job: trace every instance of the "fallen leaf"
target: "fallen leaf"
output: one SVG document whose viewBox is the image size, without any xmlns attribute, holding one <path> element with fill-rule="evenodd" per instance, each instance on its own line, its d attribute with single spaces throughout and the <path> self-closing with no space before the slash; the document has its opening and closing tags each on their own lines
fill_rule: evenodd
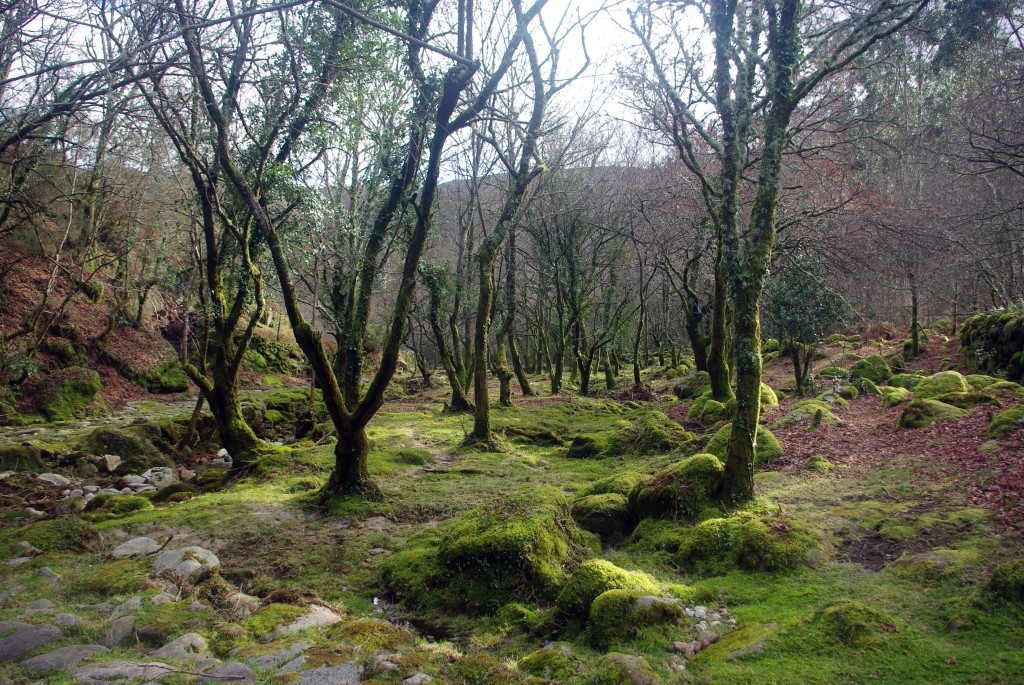
<svg viewBox="0 0 1024 685">
<path fill-rule="evenodd" d="M 897 627 L 894 625 L 889 623 L 883 622 L 882 625 L 883 629 L 888 632 L 897 632 Z"/>
</svg>

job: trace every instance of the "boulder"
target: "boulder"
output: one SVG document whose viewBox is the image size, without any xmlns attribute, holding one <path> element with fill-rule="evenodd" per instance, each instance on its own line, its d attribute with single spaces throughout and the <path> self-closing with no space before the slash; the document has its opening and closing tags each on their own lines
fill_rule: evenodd
<svg viewBox="0 0 1024 685">
<path fill-rule="evenodd" d="M 152 572 L 157 575 L 168 573 L 183 581 L 199 582 L 211 574 L 217 572 L 220 567 L 219 558 L 208 550 L 197 546 L 190 546 L 183 548 L 164 551 L 155 557 L 152 567 Z"/>
<path fill-rule="evenodd" d="M 149 469 L 141 474 L 142 478 L 149 484 L 159 490 L 165 488 L 178 482 L 178 477 L 174 469 L 167 467 L 155 467 Z"/>
<path fill-rule="evenodd" d="M 136 537 L 121 544 L 114 548 L 111 553 L 114 558 L 131 558 L 144 556 L 152 554 L 158 551 L 161 546 L 157 541 L 147 537 Z"/>
<path fill-rule="evenodd" d="M 67 478 L 59 474 L 51 473 L 43 473 L 36 476 L 36 479 L 41 482 L 56 487 L 66 487 L 71 484 L 71 481 Z"/>
<path fill-rule="evenodd" d="M 106 662 L 79 667 L 74 673 L 75 680 L 82 685 L 122 685 L 132 680 L 147 681 L 152 681 L 168 673 L 173 668 L 166 664 L 155 662 Z"/>
<path fill-rule="evenodd" d="M 0 639 L 0 661 L 12 661 L 29 651 L 55 642 L 63 638 L 63 632 L 55 626 L 47 624 L 39 624 L 25 627 Z"/>
<path fill-rule="evenodd" d="M 69 645 L 31 658 L 23 662 L 20 666 L 38 675 L 42 675 L 54 671 L 63 671 L 71 669 L 89 657 L 106 652 L 106 648 L 98 645 Z"/>
</svg>

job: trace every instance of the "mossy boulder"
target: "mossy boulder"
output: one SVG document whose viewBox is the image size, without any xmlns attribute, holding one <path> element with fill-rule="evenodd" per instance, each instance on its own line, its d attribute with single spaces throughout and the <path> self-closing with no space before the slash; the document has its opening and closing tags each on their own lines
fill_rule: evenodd
<svg viewBox="0 0 1024 685">
<path fill-rule="evenodd" d="M 610 456 L 639 456 L 669 452 L 693 440 L 695 436 L 660 411 L 652 411 L 642 416 L 636 421 L 623 426 L 609 437 L 606 454 Z"/>
<path fill-rule="evenodd" d="M 153 509 L 153 504 L 148 498 L 140 496 L 129 496 L 104 493 L 98 495 L 87 504 L 85 511 L 88 518 L 94 521 L 103 521 L 121 517 L 141 511 Z"/>
<path fill-rule="evenodd" d="M 626 641 L 634 637 L 639 629 L 646 627 L 673 623 L 685 616 L 684 607 L 679 600 L 655 596 L 634 590 L 614 589 L 601 594 L 592 602 L 588 617 L 588 626 L 591 643 L 598 649 L 606 649 L 613 644 Z"/>
<path fill-rule="evenodd" d="M 883 398 L 883 408 L 889 408 L 910 400 L 912 397 L 912 392 L 904 387 L 896 386 L 888 386 L 880 388 Z"/>
<path fill-rule="evenodd" d="M 641 484 L 647 480 L 649 476 L 633 471 L 624 471 L 596 481 L 579 492 L 580 497 L 609 493 L 613 493 L 627 496 Z"/>
<path fill-rule="evenodd" d="M 631 534 L 625 541 L 626 547 L 640 551 L 666 551 L 674 553 L 678 548 L 684 536 L 684 532 L 690 528 L 684 523 L 670 520 L 642 519 Z"/>
<path fill-rule="evenodd" d="M 552 642 L 542 648 L 523 657 L 517 663 L 517 668 L 525 673 L 541 678 L 547 681 L 564 681 L 568 680 L 576 675 L 580 666 L 580 659 L 570 644 L 565 642 Z"/>
<path fill-rule="evenodd" d="M 567 451 L 566 456 L 574 459 L 593 459 L 601 457 L 608 448 L 608 441 L 606 436 L 600 435 L 580 435 L 573 438 Z"/>
<path fill-rule="evenodd" d="M 711 385 L 710 376 L 706 371 L 694 371 L 685 377 L 673 386 L 673 392 L 678 399 L 689 399 L 698 397 L 710 389 Z"/>
<path fill-rule="evenodd" d="M 867 395 L 882 395 L 879 386 L 874 382 L 869 379 L 863 378 L 853 380 L 852 386 L 857 388 L 861 392 Z"/>
<path fill-rule="evenodd" d="M 777 425 L 783 427 L 806 422 L 809 429 L 815 428 L 822 423 L 833 425 L 842 425 L 842 421 L 833 412 L 834 405 L 819 399 L 799 400 L 790 412 L 780 419 Z"/>
<path fill-rule="evenodd" d="M 987 589 L 1003 599 L 1018 602 L 1024 602 L 1024 557 L 1003 564 L 995 568 L 987 584 Z"/>
<path fill-rule="evenodd" d="M 137 383 L 147 389 L 150 393 L 161 394 L 179 393 L 188 390 L 189 382 L 178 360 L 173 360 L 149 369 L 145 369 L 137 372 L 134 379 Z"/>
<path fill-rule="evenodd" d="M 30 445 L 19 445 L 17 446 L 6 446 L 0 447 L 0 470 L 7 470 L 19 472 L 39 472 L 46 469 L 46 459 L 52 455 L 37 447 Z"/>
<path fill-rule="evenodd" d="M 449 682 L 479 685 L 541 685 L 542 682 L 532 677 L 511 669 L 506 663 L 488 654 L 480 652 L 473 652 L 454 659 L 448 667 L 449 672 L 448 679 L 440 682 Z M 375 681 L 365 681 L 369 683 Z"/>
<path fill-rule="evenodd" d="M 592 603 L 600 595 L 610 590 L 628 590 L 646 594 L 656 594 L 660 591 L 657 582 L 645 573 L 628 571 L 602 559 L 593 559 L 584 562 L 569 575 L 557 599 L 556 606 L 560 615 L 575 618 L 586 618 Z"/>
<path fill-rule="evenodd" d="M 107 428 L 99 428 L 90 433 L 83 442 L 83 449 L 93 454 L 113 454 L 121 457 L 122 461 L 114 473 L 119 475 L 138 474 L 156 466 L 173 467 L 173 462 L 159 452 L 150 439 L 145 436 L 145 429 L 135 426 L 129 429 Z"/>
<path fill-rule="evenodd" d="M 957 392 L 944 394 L 934 398 L 937 401 L 964 409 L 968 409 L 972 407 L 985 405 L 997 407 L 1001 407 L 1002 403 L 994 396 L 988 393 L 971 391 L 972 392 Z"/>
<path fill-rule="evenodd" d="M 686 417 L 688 421 L 698 421 L 705 424 L 714 424 L 726 417 L 726 405 L 713 399 L 710 392 L 706 392 L 696 399 L 695 399 L 688 412 Z"/>
<path fill-rule="evenodd" d="M 822 456 L 818 455 L 812 455 L 805 460 L 802 468 L 805 470 L 814 471 L 822 473 L 830 473 L 835 467 L 832 463 Z"/>
<path fill-rule="evenodd" d="M 838 408 L 844 410 L 849 409 L 849 401 L 844 397 L 834 388 L 830 388 L 817 395 L 814 399 L 827 405 L 834 410 Z"/>
<path fill-rule="evenodd" d="M 915 399 L 907 405 L 897 422 L 898 428 L 911 429 L 926 427 L 937 421 L 944 421 L 964 418 L 969 415 L 966 410 L 931 399 Z"/>
<path fill-rule="evenodd" d="M 847 379 L 851 376 L 849 370 L 835 366 L 827 366 L 822 368 L 818 372 L 818 376 L 823 378 L 834 379 Z"/>
<path fill-rule="evenodd" d="M 892 375 L 892 371 L 886 359 L 880 355 L 874 354 L 854 363 L 851 367 L 850 372 L 851 377 L 856 378 L 865 378 L 877 384 L 888 380 Z"/>
<path fill-rule="evenodd" d="M 243 625 L 256 640 L 263 640 L 273 632 L 278 626 L 290 624 L 307 613 L 306 609 L 297 605 L 273 602 L 262 607 L 247 618 Z"/>
<path fill-rule="evenodd" d="M 663 681 L 643 657 L 619 653 L 610 653 L 602 657 L 598 662 L 591 682 L 603 685 L 655 685 Z"/>
<path fill-rule="evenodd" d="M 766 426 L 759 425 L 756 433 L 755 464 L 765 464 L 781 457 L 784 452 L 780 443 Z M 714 455 L 724 462 L 726 455 L 728 442 L 731 436 L 732 424 L 728 424 L 717 431 L 705 447 L 704 452 Z"/>
<path fill-rule="evenodd" d="M 839 397 L 847 401 L 855 399 L 858 396 L 859 392 L 856 386 L 852 384 L 843 386 L 839 390 Z"/>
<path fill-rule="evenodd" d="M 22 540 L 43 551 L 65 554 L 92 552 L 102 549 L 104 544 L 103 537 L 93 525 L 73 515 L 35 523 L 20 529 L 12 529 L 2 532 L 2 539 L 5 547 L 12 547 Z"/>
<path fill-rule="evenodd" d="M 358 651 L 369 653 L 379 650 L 387 650 L 392 651 L 410 647 L 416 640 L 415 634 L 409 629 L 379 618 L 369 617 L 364 617 L 335 625 L 330 632 L 330 637 L 334 639 L 340 639 L 354 645 L 358 645 Z"/>
<path fill-rule="evenodd" d="M 876 645 L 885 633 L 884 624 L 891 624 L 890 620 L 879 611 L 860 602 L 842 598 L 821 609 L 815 614 L 812 623 L 824 636 L 849 647 L 865 648 Z"/>
<path fill-rule="evenodd" d="M 613 537 L 626 533 L 631 528 L 632 518 L 629 511 L 628 499 L 625 495 L 614 493 L 604 493 L 581 497 L 573 502 L 571 509 L 572 517 L 581 528 L 604 537 Z"/>
<path fill-rule="evenodd" d="M 106 596 L 127 595 L 138 591 L 148 576 L 148 564 L 146 560 L 132 559 L 122 559 L 112 563 L 101 566 L 91 571 L 81 578 L 76 586 L 79 591 Z"/>
<path fill-rule="evenodd" d="M 38 410 L 50 421 L 68 420 L 95 412 L 96 408 L 91 406 L 102 386 L 98 372 L 82 367 L 68 367 L 56 371 L 45 377 L 39 384 Z"/>
<path fill-rule="evenodd" d="M 922 379 L 913 389 L 915 399 L 933 399 L 941 395 L 957 392 L 967 392 L 971 389 L 964 376 L 956 371 L 943 371 Z"/>
<path fill-rule="evenodd" d="M 1000 379 L 992 376 L 980 374 L 969 374 L 965 376 L 965 378 L 971 387 L 977 390 L 981 390 L 991 385 L 1000 381 Z"/>
<path fill-rule="evenodd" d="M 902 374 L 896 374 L 890 377 L 887 382 L 889 387 L 899 387 L 913 391 L 918 384 L 925 378 L 925 377 L 915 374 L 900 373 Z"/>
<path fill-rule="evenodd" d="M 790 570 L 807 561 L 810 553 L 819 543 L 818 537 L 798 522 L 772 516 L 760 516 L 749 513 L 740 513 L 726 518 L 709 519 L 683 531 L 680 542 L 673 559 L 681 568 L 693 568 L 702 572 L 721 573 L 736 568 L 765 572 L 778 572 Z"/>
<path fill-rule="evenodd" d="M 1016 398 L 1024 400 L 1024 387 L 1017 383 L 1010 381 L 998 381 L 984 388 L 986 393 L 1006 398 Z"/>
<path fill-rule="evenodd" d="M 710 503 L 721 486 L 724 470 L 722 462 L 715 454 L 701 453 L 675 463 L 657 472 L 645 483 L 632 492 L 629 499 L 630 509 L 639 517 L 676 517 L 694 518 Z"/>
<path fill-rule="evenodd" d="M 1004 411 L 994 416 L 989 427 L 989 437 L 995 439 L 1001 438 L 1007 433 L 1012 430 L 1017 430 L 1024 427 L 1024 404 L 1021 404 Z"/>
<path fill-rule="evenodd" d="M 761 408 L 764 409 L 768 407 L 775 407 L 779 406 L 779 402 L 778 397 L 774 390 L 763 381 L 760 385 L 760 398 Z"/>
</svg>

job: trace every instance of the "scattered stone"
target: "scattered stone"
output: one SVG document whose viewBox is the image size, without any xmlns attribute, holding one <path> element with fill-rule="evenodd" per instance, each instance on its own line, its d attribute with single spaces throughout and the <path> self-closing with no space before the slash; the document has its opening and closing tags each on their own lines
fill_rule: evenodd
<svg viewBox="0 0 1024 685">
<path fill-rule="evenodd" d="M 217 452 L 216 457 L 222 459 L 231 459 L 229 452 L 224 448 L 222 448 Z"/>
<path fill-rule="evenodd" d="M 697 641 L 700 646 L 700 649 L 704 649 L 718 641 L 720 636 L 717 632 L 706 630 L 702 630 L 698 632 Z"/>
<path fill-rule="evenodd" d="M 42 518 L 46 516 L 46 513 L 31 507 L 27 507 L 25 511 L 31 516 L 35 518 Z"/>
<path fill-rule="evenodd" d="M 82 685 L 121 685 L 135 679 L 153 680 L 160 677 L 173 669 L 166 664 L 155 662 L 151 663 L 141 662 L 109 662 L 89 665 L 78 668 L 74 673 L 74 678 Z"/>
<path fill-rule="evenodd" d="M 197 612 L 206 611 L 209 607 L 201 601 L 196 600 L 191 603 L 189 607 L 190 611 Z"/>
<path fill-rule="evenodd" d="M 32 602 L 22 607 L 23 613 L 26 615 L 31 615 L 45 613 L 50 613 L 54 611 L 55 607 L 52 601 L 47 599 L 41 599 Z"/>
<path fill-rule="evenodd" d="M 123 616 L 112 621 L 108 626 L 101 641 L 105 645 L 109 647 L 123 646 L 135 641 L 135 634 L 134 627 L 137 620 L 135 616 Z"/>
<path fill-rule="evenodd" d="M 159 593 L 150 598 L 150 602 L 154 605 L 159 605 L 169 603 L 174 601 L 174 598 L 164 593 Z"/>
<path fill-rule="evenodd" d="M 54 582 L 62 580 L 62 575 L 58 574 L 48 567 L 43 567 L 38 570 L 38 573 L 45 578 L 49 580 Z"/>
<path fill-rule="evenodd" d="M 16 473 L 14 471 L 6 470 L 4 471 L 0 471 L 0 481 L 1 481 L 5 480 Z"/>
<path fill-rule="evenodd" d="M 56 513 L 60 515 L 71 514 L 78 514 L 84 511 L 89 501 L 83 494 L 76 496 L 71 496 L 59 502 L 56 509 Z"/>
<path fill-rule="evenodd" d="M 19 542 L 17 546 L 22 550 L 24 555 L 29 556 L 38 556 L 44 553 L 33 545 L 27 541 L 23 541 Z"/>
<path fill-rule="evenodd" d="M 420 672 L 412 676 L 403 680 L 401 685 L 421 685 L 432 682 L 433 678 L 427 674 Z"/>
<path fill-rule="evenodd" d="M 183 467 L 179 467 L 178 474 L 180 479 L 185 482 L 190 481 L 195 478 L 197 474 L 196 472 Z"/>
<path fill-rule="evenodd" d="M 169 571 L 182 581 L 198 582 L 220 569 L 220 562 L 216 555 L 206 549 L 196 546 L 190 546 L 174 550 L 166 550 L 155 557 L 152 568 L 153 573 L 158 575 Z"/>
<path fill-rule="evenodd" d="M 82 488 L 86 495 L 90 494 L 94 494 L 100 490 L 100 487 L 95 485 L 87 485 Z"/>
<path fill-rule="evenodd" d="M 362 672 L 362 668 L 355 660 L 338 666 L 327 666 L 303 671 L 299 685 L 359 685 Z"/>
<path fill-rule="evenodd" d="M 122 477 L 116 482 L 115 486 L 122 489 L 130 486 L 134 484 L 145 484 L 146 480 L 142 476 L 136 475 L 127 475 Z"/>
<path fill-rule="evenodd" d="M 278 667 L 293 660 L 312 647 L 312 643 L 305 640 L 301 640 L 290 645 L 285 646 L 273 652 L 257 657 L 245 660 L 251 667 L 264 669 Z"/>
<path fill-rule="evenodd" d="M 307 659 L 304 655 L 300 655 L 287 663 L 275 672 L 275 676 L 280 677 L 292 673 L 296 673 L 300 672 Z"/>
<path fill-rule="evenodd" d="M 727 659 L 731 660 L 762 652 L 765 648 L 763 640 L 758 640 L 756 643 L 740 649 L 735 650 L 728 655 Z"/>
<path fill-rule="evenodd" d="M 87 658 L 108 651 L 104 647 L 97 645 L 69 645 L 31 658 L 23 662 L 20 666 L 41 675 L 53 671 L 64 671 L 73 668 Z"/>
<path fill-rule="evenodd" d="M 9 599 L 15 595 L 25 590 L 25 586 L 19 585 L 0 592 L 0 602 L 3 602 Z"/>
<path fill-rule="evenodd" d="M 377 555 L 384 554 L 388 552 L 388 550 L 384 548 L 376 547 L 378 548 L 373 548 L 368 551 L 372 555 Z"/>
<path fill-rule="evenodd" d="M 71 481 L 67 478 L 59 474 L 51 473 L 44 473 L 36 476 L 36 479 L 41 482 L 55 487 L 59 487 L 63 488 L 71 484 Z"/>
<path fill-rule="evenodd" d="M 201 656 L 205 656 L 208 650 L 207 642 L 202 636 L 196 633 L 185 633 L 152 653 L 153 658 L 184 661 Z"/>
<path fill-rule="evenodd" d="M 96 465 L 106 472 L 109 473 L 114 473 L 121 464 L 123 459 L 117 455 L 107 454 L 99 457 L 96 463 Z"/>
<path fill-rule="evenodd" d="M 54 620 L 59 626 L 66 627 L 71 627 L 83 624 L 82 620 L 78 615 L 67 613 L 61 613 L 56 615 Z"/>
<path fill-rule="evenodd" d="M 136 537 L 119 545 L 112 551 L 112 555 L 116 558 L 129 558 L 143 556 L 154 553 L 160 549 L 161 545 L 155 540 L 149 537 Z"/>
<path fill-rule="evenodd" d="M 329 626 L 341 621 L 342 617 L 334 611 L 320 605 L 310 605 L 309 612 L 287 624 L 277 626 L 266 638 L 267 643 L 282 636 L 299 632 L 311 628 Z"/>
<path fill-rule="evenodd" d="M 17 567 L 23 565 L 32 561 L 32 557 L 19 557 L 17 558 L 11 559 L 5 562 L 5 565 L 12 567 Z"/>
<path fill-rule="evenodd" d="M 141 474 L 147 483 L 159 489 L 162 489 L 179 481 L 178 477 L 174 469 L 167 467 L 153 467 Z"/>
<path fill-rule="evenodd" d="M 55 626 L 47 624 L 30 625 L 1 639 L 0 640 L 0 661 L 12 661 L 29 651 L 55 642 L 63 638 L 63 632 Z"/>
<path fill-rule="evenodd" d="M 244 664 L 236 662 L 220 663 L 207 672 L 206 677 L 202 678 L 200 682 L 232 682 L 255 683 L 256 681 L 254 674 L 251 668 Z"/>
<path fill-rule="evenodd" d="M 78 488 L 69 491 L 67 496 L 72 498 L 77 497 L 83 497 L 85 493 L 83 489 Z"/>
<path fill-rule="evenodd" d="M 112 614 L 114 618 L 118 618 L 126 616 L 135 612 L 142 608 L 142 598 L 139 596 L 135 596 L 126 601 L 116 608 Z"/>
<path fill-rule="evenodd" d="M 625 685 L 654 685 L 662 681 L 652 669 L 646 660 L 640 657 L 618 653 L 610 653 L 600 659 L 598 666 L 615 673 L 610 682 L 619 682 Z"/>
<path fill-rule="evenodd" d="M 249 617 L 259 608 L 260 604 L 259 598 L 240 592 L 235 592 L 226 598 L 232 605 L 230 612 L 232 617 L 238 620 L 243 620 Z"/>
</svg>

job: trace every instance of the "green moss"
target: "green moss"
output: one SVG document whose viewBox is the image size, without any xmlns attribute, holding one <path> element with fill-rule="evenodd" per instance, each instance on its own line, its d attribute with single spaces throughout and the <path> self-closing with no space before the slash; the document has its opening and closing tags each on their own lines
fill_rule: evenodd
<svg viewBox="0 0 1024 685">
<path fill-rule="evenodd" d="M 760 385 L 760 401 L 762 409 L 769 407 L 777 407 L 779 404 L 778 396 L 770 386 L 762 382 Z"/>
<path fill-rule="evenodd" d="M 1016 398 L 1024 400 L 1024 386 L 1010 381 L 998 381 L 985 388 L 986 393 L 1008 398 Z"/>
<path fill-rule="evenodd" d="M 995 397 L 991 394 L 979 392 L 955 392 L 938 396 L 934 400 L 964 409 L 968 409 L 975 406 L 988 405 L 990 406 L 1001 407 L 1002 403 Z"/>
<path fill-rule="evenodd" d="M 830 604 L 817 612 L 813 620 L 814 626 L 826 636 L 846 646 L 862 648 L 874 646 L 880 642 L 880 638 L 884 634 L 883 623 L 892 623 L 882 613 L 858 601 L 842 599 Z"/>
<path fill-rule="evenodd" d="M 131 594 L 139 590 L 147 576 L 148 565 L 145 560 L 123 559 L 100 567 L 92 571 L 79 580 L 77 587 L 81 592 L 97 594 L 106 596 Z"/>
<path fill-rule="evenodd" d="M 630 590 L 645 594 L 655 594 L 659 592 L 659 587 L 656 581 L 645 573 L 628 571 L 602 559 L 592 559 L 584 562 L 570 575 L 557 599 L 556 605 L 560 615 L 577 618 L 586 617 L 594 600 L 600 595 L 610 590 Z"/>
<path fill-rule="evenodd" d="M 869 379 L 863 378 L 853 380 L 853 386 L 857 388 L 866 395 L 882 395 L 881 391 L 878 385 Z"/>
<path fill-rule="evenodd" d="M 915 399 L 932 399 L 944 394 L 958 392 L 968 392 L 970 387 L 963 375 L 955 371 L 944 371 L 922 379 L 913 389 Z"/>
<path fill-rule="evenodd" d="M 583 529 L 602 536 L 611 537 L 622 534 L 629 529 L 631 522 L 627 496 L 615 493 L 605 493 L 581 497 L 573 502 L 571 510 L 573 518 Z"/>
<path fill-rule="evenodd" d="M 832 410 L 841 409 L 845 410 L 849 408 L 849 402 L 834 390 L 830 388 L 817 395 L 814 400 L 823 403 Z"/>
<path fill-rule="evenodd" d="M 149 498 L 152 503 L 157 504 L 168 502 L 176 502 L 187 501 L 197 494 L 195 487 L 189 483 L 179 482 L 170 485 L 156 492 Z"/>
<path fill-rule="evenodd" d="M 507 685 L 532 682 L 532 678 L 510 669 L 506 664 L 490 655 L 482 653 L 471 653 L 458 658 L 449 666 L 455 682 L 461 683 L 465 685 Z"/>
<path fill-rule="evenodd" d="M 742 568 L 755 571 L 784 571 L 792 569 L 806 561 L 811 550 L 819 544 L 818 538 L 799 523 L 777 517 L 762 517 L 747 513 L 740 513 L 727 518 L 711 519 L 684 530 L 674 561 L 681 567 L 716 573 L 721 573 L 733 568 Z"/>
<path fill-rule="evenodd" d="M 713 400 L 710 391 L 703 394 L 694 401 L 689 410 L 686 417 L 688 421 L 697 421 L 707 424 L 712 424 L 716 423 L 724 418 L 726 414 L 726 406 L 720 402 Z"/>
<path fill-rule="evenodd" d="M 932 585 L 947 580 L 961 579 L 972 570 L 980 566 L 983 557 L 975 547 L 967 547 L 958 549 L 936 548 L 917 554 L 907 554 L 894 561 L 890 567 L 895 574 L 922 584 Z"/>
<path fill-rule="evenodd" d="M 904 388 L 911 391 L 924 379 L 920 376 L 915 374 L 909 374 L 904 373 L 900 374 L 895 374 L 888 379 L 888 386 Z"/>
<path fill-rule="evenodd" d="M 290 422 L 284 413 L 276 409 L 267 409 L 263 414 L 263 422 L 274 426 Z"/>
<path fill-rule="evenodd" d="M 135 628 L 139 639 L 150 645 L 161 646 L 173 638 L 190 630 L 202 632 L 201 625 L 210 618 L 212 612 L 204 611 L 195 611 L 190 607 L 191 601 L 168 602 L 147 608 L 140 616 Z"/>
<path fill-rule="evenodd" d="M 889 408 L 910 400 L 912 396 L 911 391 L 901 386 L 891 386 L 881 388 L 883 399 L 883 408 Z"/>
<path fill-rule="evenodd" d="M 970 374 L 965 376 L 966 380 L 972 388 L 979 390 L 984 389 L 989 386 L 1000 381 L 1001 380 L 993 376 L 978 374 Z"/>
<path fill-rule="evenodd" d="M 159 452 L 145 435 L 145 429 L 133 426 L 134 430 L 111 428 L 98 428 L 88 435 L 83 442 L 83 449 L 93 454 L 113 454 L 122 457 L 122 462 L 116 470 L 117 475 L 136 474 L 155 466 L 173 467 L 173 463 Z"/>
<path fill-rule="evenodd" d="M 46 467 L 44 459 L 47 455 L 44 451 L 37 447 L 29 445 L 19 445 L 17 446 L 6 446 L 0 447 L 0 470 L 9 470 L 19 472 L 33 472 L 37 473 L 43 471 Z"/>
<path fill-rule="evenodd" d="M 367 617 L 358 619 L 334 626 L 329 633 L 330 638 L 344 640 L 356 647 L 358 651 L 369 653 L 382 649 L 392 651 L 413 645 L 416 640 L 416 635 L 406 628 L 399 627 L 388 621 L 376 618 Z"/>
<path fill-rule="evenodd" d="M 40 382 L 40 396 L 39 409 L 49 421 L 69 420 L 86 414 L 89 406 L 95 399 L 101 388 L 99 375 L 96 371 L 80 367 L 68 367 L 54 372 Z"/>
<path fill-rule="evenodd" d="M 103 537 L 93 525 L 76 517 L 69 516 L 38 522 L 22 528 L 3 531 L 2 538 L 5 547 L 12 546 L 23 539 L 42 551 L 69 554 L 94 551 L 103 547 Z"/>
<path fill-rule="evenodd" d="M 604 478 L 593 483 L 580 491 L 580 497 L 608 493 L 613 493 L 627 496 L 641 484 L 647 480 L 648 476 L 632 471 L 624 471 Z"/>
<path fill-rule="evenodd" d="M 636 422 L 625 425 L 609 437 L 607 454 L 613 456 L 640 456 L 671 451 L 694 439 L 694 435 L 659 411 L 653 411 L 644 415 Z"/>
<path fill-rule="evenodd" d="M 850 370 L 850 375 L 855 378 L 865 378 L 872 381 L 877 384 L 887 380 L 892 376 L 892 371 L 886 359 L 879 355 L 875 354 L 867 357 L 853 364 Z"/>
<path fill-rule="evenodd" d="M 756 435 L 755 464 L 764 464 L 779 458 L 783 455 L 783 449 L 781 445 L 769 429 L 759 424 Z M 715 455 L 721 460 L 725 461 L 728 442 L 731 436 L 732 425 L 730 424 L 721 428 L 711 439 L 703 452 Z"/>
<path fill-rule="evenodd" d="M 840 388 L 839 395 L 842 398 L 846 400 L 851 400 L 855 399 L 858 395 L 858 390 L 856 386 L 851 384 L 852 385 L 847 385 Z"/>
<path fill-rule="evenodd" d="M 818 375 L 823 378 L 836 379 L 834 378 L 842 379 L 846 379 L 850 377 L 850 372 L 846 369 L 834 366 L 828 366 L 818 370 Z"/>
<path fill-rule="evenodd" d="M 570 644 L 565 642 L 553 642 L 540 649 L 525 656 L 517 662 L 517 668 L 524 672 L 548 681 L 565 681 L 575 676 L 580 666 L 580 660 Z"/>
<path fill-rule="evenodd" d="M 257 640 L 263 640 L 276 628 L 281 625 L 288 625 L 308 612 L 302 607 L 289 604 L 271 603 L 261 608 L 250 616 L 243 624 Z"/>
<path fill-rule="evenodd" d="M 823 457 L 819 455 L 812 455 L 803 463 L 803 469 L 825 473 L 829 473 L 835 468 L 833 464 Z"/>
<path fill-rule="evenodd" d="M 154 508 L 152 502 L 147 498 L 140 496 L 130 496 L 101 493 L 90 501 L 86 507 L 86 516 L 93 521 L 103 521 L 123 517 L 136 512 Z"/>
<path fill-rule="evenodd" d="M 698 397 L 708 391 L 711 385 L 710 376 L 706 371 L 695 371 L 682 379 L 673 386 L 673 391 L 678 399 L 688 399 Z"/>
<path fill-rule="evenodd" d="M 998 596 L 1011 601 L 1024 602 L 1024 558 L 1005 563 L 997 567 L 988 581 L 987 588 Z"/>
<path fill-rule="evenodd" d="M 433 455 L 429 450 L 421 448 L 403 448 L 394 451 L 394 461 L 403 464 L 421 466 L 426 464 L 433 460 Z"/>
<path fill-rule="evenodd" d="M 637 630 L 644 627 L 673 623 L 685 615 L 681 602 L 652 596 L 642 591 L 621 589 L 614 589 L 603 593 L 593 600 L 588 617 L 588 624 L 590 639 L 593 645 L 599 649 L 607 649 L 610 645 L 628 640 L 635 635 Z"/>
<path fill-rule="evenodd" d="M 184 392 L 188 390 L 189 382 L 183 371 L 180 362 L 172 360 L 153 368 L 137 371 L 133 380 L 147 389 L 150 393 L 163 394 Z"/>
<path fill-rule="evenodd" d="M 1010 431 L 1024 427 L 1024 404 L 1020 404 L 995 415 L 991 421 L 988 434 L 990 438 L 996 439 L 1001 438 Z"/>
<path fill-rule="evenodd" d="M 601 685 L 647 685 L 661 682 L 660 678 L 643 657 L 617 653 L 606 654 L 597 664 L 591 682 Z"/>
<path fill-rule="evenodd" d="M 678 522 L 669 520 L 642 519 L 626 541 L 628 548 L 640 551 L 666 551 L 674 553 L 682 541 L 688 527 Z"/>
<path fill-rule="evenodd" d="M 567 457 L 575 459 L 592 459 L 599 458 L 608 449 L 608 441 L 606 436 L 600 435 L 582 435 L 574 437 L 567 451 Z"/>
<path fill-rule="evenodd" d="M 968 411 L 931 399 L 915 399 L 905 408 L 897 423 L 900 428 L 911 429 L 925 427 L 937 421 L 943 421 L 964 418 L 968 416 Z"/>
<path fill-rule="evenodd" d="M 724 468 L 719 458 L 712 454 L 701 453 L 675 463 L 655 473 L 648 482 L 634 490 L 629 499 L 630 508 L 639 518 L 652 517 L 691 518 L 697 516 L 701 510 L 709 504 L 721 486 Z"/>
</svg>

